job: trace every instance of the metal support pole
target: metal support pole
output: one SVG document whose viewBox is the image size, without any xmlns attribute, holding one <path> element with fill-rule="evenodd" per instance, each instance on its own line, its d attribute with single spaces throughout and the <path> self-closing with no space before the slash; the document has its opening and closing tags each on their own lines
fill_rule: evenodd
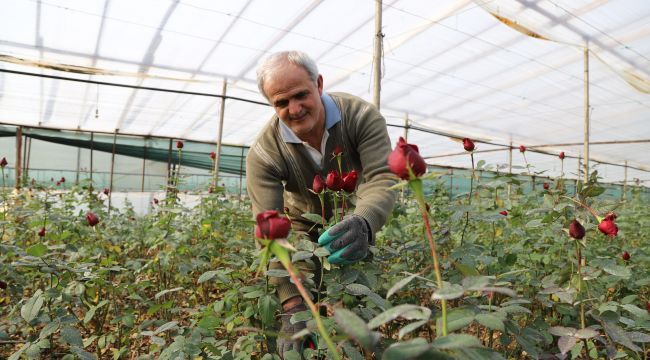
<svg viewBox="0 0 650 360">
<path fill-rule="evenodd" d="M 24 161 L 24 166 L 23 177 L 26 179 L 30 178 L 29 177 L 29 172 L 31 156 L 32 142 L 32 138 L 27 138 L 26 136 L 26 152 L 27 154 Z"/>
<path fill-rule="evenodd" d="M 78 185 L 79 185 L 80 176 L 80 172 L 81 154 L 81 147 L 78 147 L 77 150 L 76 173 L 75 171 L 75 184 Z"/>
<path fill-rule="evenodd" d="M 626 160 L 625 162 L 624 173 L 623 190 L 621 198 L 622 200 L 626 200 L 627 196 L 627 184 L 628 166 L 628 161 Z"/>
<path fill-rule="evenodd" d="M 108 213 L 110 216 L 112 198 L 113 192 L 113 187 L 114 167 L 115 161 L 116 145 L 116 141 L 118 129 L 115 129 L 113 139 L 112 153 L 111 162 L 110 176 L 109 185 L 109 192 Z"/>
<path fill-rule="evenodd" d="M 382 52 L 383 41 L 382 24 L 382 0 L 375 0 L 375 37 L 373 61 L 373 102 L 377 109 L 380 109 L 381 74 Z"/>
<path fill-rule="evenodd" d="M 244 148 L 242 145 L 241 149 L 240 164 L 239 183 L 239 195 L 240 205 L 241 205 L 243 190 L 243 181 L 244 161 Z"/>
<path fill-rule="evenodd" d="M 16 152 L 15 175 L 15 185 L 16 189 L 20 189 L 21 183 L 20 178 L 21 180 L 22 158 L 22 140 L 23 142 L 22 135 L 22 126 L 19 126 L 16 131 Z"/>
<path fill-rule="evenodd" d="M 23 153 L 22 158 L 22 165 L 20 181 L 21 186 L 23 185 L 25 177 L 26 171 L 25 167 L 27 160 L 27 150 L 28 146 L 27 145 L 29 141 L 27 140 L 29 140 L 23 133 L 23 140 L 22 138 L 23 144 L 22 149 Z"/>
<path fill-rule="evenodd" d="M 167 167 L 167 186 L 170 186 L 172 182 L 172 172 L 171 168 L 172 152 L 172 147 L 173 141 L 170 137 L 169 142 L 168 152 Z"/>
<path fill-rule="evenodd" d="M 90 175 L 91 187 L 92 189 L 93 173 L 93 168 L 94 148 L 94 134 L 95 133 L 91 132 L 90 145 Z"/>
<path fill-rule="evenodd" d="M 585 47 L 584 52 L 584 180 L 586 184 L 589 178 L 589 128 L 590 124 L 589 113 L 589 51 L 588 47 Z"/>
<path fill-rule="evenodd" d="M 226 99 L 225 99 L 227 88 L 227 79 L 224 79 L 222 91 L 221 105 L 220 110 L 219 131 L 217 145 L 217 150 L 215 162 L 214 167 L 213 187 L 216 188 L 218 184 L 219 169 L 221 154 L 222 143 L 223 127 L 224 118 L 225 104 Z"/>
<path fill-rule="evenodd" d="M 141 188 L 141 192 L 144 192 L 145 178 L 146 159 L 147 157 L 147 140 L 148 140 L 145 136 L 144 141 L 144 143 L 142 169 Z"/>
</svg>

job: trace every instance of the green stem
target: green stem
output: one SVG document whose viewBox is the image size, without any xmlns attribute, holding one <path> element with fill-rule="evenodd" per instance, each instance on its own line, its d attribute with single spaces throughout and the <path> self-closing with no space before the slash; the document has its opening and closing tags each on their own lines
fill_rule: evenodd
<svg viewBox="0 0 650 360">
<path fill-rule="evenodd" d="M 581 263 L 582 262 L 581 255 L 580 244 L 575 240 L 576 246 L 577 266 L 578 282 L 577 291 L 580 298 L 580 315 L 581 327 L 583 330 L 586 326 L 585 316 L 584 303 L 581 295 L 582 287 Z"/>
<path fill-rule="evenodd" d="M 422 181 L 418 178 L 413 180 L 409 180 L 409 184 L 413 190 L 416 196 L 425 226 L 428 240 L 431 251 L 434 264 L 434 273 L 437 285 L 440 290 L 443 286 L 436 246 L 435 242 L 433 238 L 425 202 L 422 185 Z M 442 315 L 442 335 L 447 336 L 447 304 L 445 299 L 441 299 Z"/>
<path fill-rule="evenodd" d="M 325 194 L 322 190 L 321 193 L 318 194 L 321 206 L 322 225 L 325 226 L 325 221 L 326 223 L 325 216 L 325 205 L 324 198 Z"/>
<path fill-rule="evenodd" d="M 338 193 L 334 191 L 332 191 L 332 195 L 334 204 L 333 212 L 334 216 L 334 219 L 335 223 L 338 223 Z"/>
<path fill-rule="evenodd" d="M 472 170 L 471 174 L 470 185 L 469 198 L 468 205 L 471 205 L 473 192 L 473 182 L 475 174 L 475 168 L 474 163 L 473 152 L 470 153 L 471 157 Z M 468 226 L 469 218 L 469 211 L 466 211 L 466 219 L 461 236 L 460 245 L 462 245 L 467 226 Z"/>
<path fill-rule="evenodd" d="M 326 330 L 324 325 L 321 320 L 319 312 L 312 300 L 309 294 L 302 284 L 293 267 L 287 249 L 275 241 L 271 241 L 270 248 L 286 269 L 303 299 L 308 306 L 313 316 L 317 326 L 318 331 L 325 341 L 330 351 L 336 360 L 340 360 L 341 359 L 332 340 Z"/>
</svg>

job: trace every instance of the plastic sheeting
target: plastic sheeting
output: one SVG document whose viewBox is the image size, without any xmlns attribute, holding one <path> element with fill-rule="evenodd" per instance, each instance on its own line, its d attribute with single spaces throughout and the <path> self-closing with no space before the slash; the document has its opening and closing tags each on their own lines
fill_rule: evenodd
<svg viewBox="0 0 650 360">
<path fill-rule="evenodd" d="M 650 75 L 650 2 L 634 0 L 521 0 L 467 1 L 383 0 L 383 45 L 381 108 L 390 125 L 404 125 L 406 117 L 414 125 L 453 137 L 469 137 L 493 144 L 478 144 L 478 150 L 504 150 L 478 153 L 475 158 L 502 167 L 509 162 L 508 151 L 499 145 L 526 145 L 531 151 L 537 146 L 547 154 L 528 152 L 525 160 L 541 175 L 577 177 L 577 158 L 582 156 L 585 85 L 584 46 L 589 47 L 589 99 L 591 158 L 605 181 L 620 182 L 626 177 L 622 165 L 628 162 L 627 180 L 650 184 L 650 140 L 648 80 Z M 264 103 L 257 91 L 254 73 L 259 59 L 277 50 L 301 49 L 316 59 L 325 80 L 325 91 L 346 91 L 371 100 L 375 2 L 338 0 L 219 1 L 199 0 L 166 1 L 86 0 L 4 0 L 0 20 L 0 70 L 24 72 L 154 88 L 172 89 L 213 95 L 184 94 L 83 83 L 0 71 L 0 123 L 38 127 L 89 131 L 180 138 L 206 142 L 217 141 L 221 101 L 218 97 L 227 81 L 226 95 Z M 268 106 L 232 99 L 225 101 L 223 143 L 249 145 L 273 111 Z M 409 141 L 418 144 L 428 163 L 467 168 L 470 160 L 460 145 L 447 137 L 410 129 Z M 525 164 L 523 156 L 516 150 L 511 159 L 517 173 Z M 388 128 L 394 142 L 405 131 L 397 126 Z M 562 150 L 568 155 L 563 164 L 555 156 Z"/>
</svg>

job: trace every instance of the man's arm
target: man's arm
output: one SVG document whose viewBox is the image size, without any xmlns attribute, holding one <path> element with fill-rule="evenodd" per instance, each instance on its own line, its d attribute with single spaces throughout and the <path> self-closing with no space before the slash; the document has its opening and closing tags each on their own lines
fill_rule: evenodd
<svg viewBox="0 0 650 360">
<path fill-rule="evenodd" d="M 267 210 L 276 210 L 282 213 L 284 205 L 283 194 L 284 190 L 278 165 L 274 164 L 270 155 L 257 141 L 250 149 L 246 159 L 246 175 L 247 191 L 252 203 L 253 216 Z"/>
<path fill-rule="evenodd" d="M 357 142 L 356 146 L 363 169 L 365 181 L 357 188 L 357 202 L 354 214 L 361 216 L 367 220 L 374 235 L 385 223 L 388 216 L 392 210 L 396 199 L 396 192 L 387 189 L 397 183 L 397 178 L 390 171 L 387 164 L 387 157 L 391 150 L 391 146 L 384 118 L 374 106 L 369 104 L 356 115 L 356 119 L 351 119 L 353 141 Z"/>
</svg>

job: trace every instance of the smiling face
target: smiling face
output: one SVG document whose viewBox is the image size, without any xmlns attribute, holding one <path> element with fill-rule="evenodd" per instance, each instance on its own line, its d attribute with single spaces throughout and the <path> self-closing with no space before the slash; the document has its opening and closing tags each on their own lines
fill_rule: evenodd
<svg viewBox="0 0 650 360">
<path fill-rule="evenodd" d="M 320 98 L 323 84 L 320 74 L 316 82 L 311 80 L 306 70 L 299 66 L 288 63 L 281 67 L 268 78 L 264 85 L 265 92 L 278 117 L 302 140 L 310 142 L 314 141 L 319 142 L 324 130 L 324 121 L 325 117 L 324 108 Z"/>
</svg>

